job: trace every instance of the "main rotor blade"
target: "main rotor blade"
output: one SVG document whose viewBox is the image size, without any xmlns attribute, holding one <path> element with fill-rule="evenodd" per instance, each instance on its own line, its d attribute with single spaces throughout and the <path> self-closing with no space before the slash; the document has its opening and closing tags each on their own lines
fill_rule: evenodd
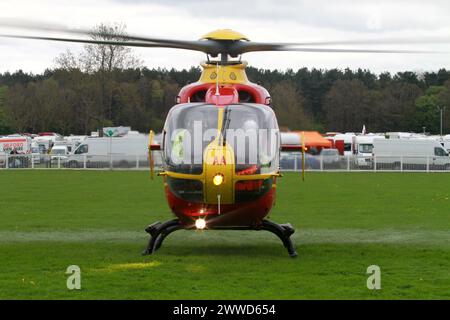
<svg viewBox="0 0 450 320">
<path fill-rule="evenodd" d="M 287 48 L 297 48 L 307 46 L 307 47 L 334 46 L 364 45 L 380 45 L 387 44 L 385 45 L 402 44 L 450 44 L 450 37 L 432 37 L 428 38 L 406 38 L 362 39 L 349 40 L 329 41 L 316 41 L 310 42 L 288 43 L 275 43 L 253 42 L 244 42 L 236 44 L 235 50 L 244 52 L 265 51 L 275 51 Z"/>
<path fill-rule="evenodd" d="M 0 34 L 0 37 L 22 39 L 43 40 L 63 42 L 82 43 L 88 44 L 109 45 L 114 45 L 136 47 L 149 47 L 170 48 L 200 51 L 207 53 L 213 52 L 209 45 L 205 46 L 201 46 L 181 44 L 177 44 L 175 43 L 171 44 L 165 43 L 166 44 L 148 42 L 128 41 L 102 40 L 82 39 L 55 37 L 32 36 L 16 35 Z"/>
<path fill-rule="evenodd" d="M 363 49 L 343 48 L 339 49 L 333 48 L 316 48 L 318 47 L 332 45 L 346 46 L 351 45 L 400 44 L 450 43 L 450 39 L 437 37 L 431 38 L 417 38 L 413 39 L 401 38 L 371 39 L 346 40 L 342 41 L 325 41 L 294 43 L 271 43 L 223 40 L 204 40 L 192 41 L 147 37 L 128 35 L 117 35 L 106 33 L 99 35 L 105 37 L 102 40 L 43 36 L 19 35 L 0 35 L 0 36 L 12 38 L 45 40 L 106 45 L 118 45 L 136 47 L 154 47 L 183 49 L 203 52 L 214 56 L 221 53 L 229 54 L 234 57 L 247 52 L 270 51 L 324 52 L 333 53 L 339 52 L 348 53 L 390 53 L 411 54 L 444 53 L 444 52 L 414 50 L 380 49 Z M 96 32 L 92 30 L 80 29 L 72 29 L 61 25 L 38 22 L 20 19 L 2 19 L 0 22 L 0 27 L 13 28 L 31 31 L 47 31 L 86 36 L 92 37 Z"/>
<path fill-rule="evenodd" d="M 242 48 L 242 53 L 265 51 L 286 51 L 307 52 L 340 53 L 387 53 L 410 54 L 429 54 L 448 53 L 446 52 L 429 51 L 417 50 L 410 50 L 388 49 L 356 49 L 348 48 L 350 49 L 340 48 L 316 48 L 312 47 L 302 48 L 297 48 L 292 46 L 278 45 L 274 45 L 270 46 L 264 46 L 262 47 L 258 46 L 246 47 Z"/>
<path fill-rule="evenodd" d="M 244 47 L 239 46 L 236 48 L 232 45 L 228 48 L 221 50 L 226 50 L 231 54 L 239 54 L 251 52 L 270 51 L 285 51 L 308 52 L 337 53 L 392 53 L 415 54 L 422 54 L 445 53 L 443 52 L 424 51 L 412 50 L 386 50 L 364 49 L 353 49 L 331 48 L 296 48 L 283 45 L 259 45 Z M 193 46 L 178 44 L 164 44 L 147 42 L 129 41 L 120 41 L 98 40 L 68 38 L 52 37 L 31 36 L 13 35 L 8 35 L 0 34 L 0 37 L 21 39 L 44 40 L 63 42 L 82 43 L 88 44 L 109 45 L 114 45 L 136 47 L 172 48 L 199 51 L 209 53 L 224 52 L 219 50 L 220 46 L 217 48 L 200 48 Z M 237 45 L 242 43 L 233 43 Z"/>
<path fill-rule="evenodd" d="M 191 41 L 170 39 L 136 36 L 125 34 L 118 34 L 118 35 L 106 33 L 99 34 L 104 37 L 103 41 L 107 41 L 116 39 L 116 41 L 137 41 L 141 43 L 146 42 L 152 43 L 155 48 L 157 43 L 162 47 L 183 49 L 199 51 L 212 54 L 217 54 L 220 47 L 219 43 L 215 43 L 215 41 Z M 75 29 L 69 28 L 59 24 L 53 24 L 27 20 L 19 19 L 2 19 L 0 22 L 0 27 L 18 29 L 30 31 L 36 31 L 55 32 L 75 35 L 93 37 L 91 36 L 96 35 L 95 30 L 81 29 L 79 28 Z M 32 38 L 32 36 L 21 35 L 17 38 L 30 39 L 50 40 L 59 41 L 66 41 L 62 39 L 68 39 L 67 42 L 84 42 L 82 41 L 71 41 L 71 38 L 45 37 Z M 93 42 L 85 42 L 89 44 Z M 117 43 L 117 45 L 125 45 L 121 44 Z"/>
<path fill-rule="evenodd" d="M 284 50 L 276 50 L 279 51 L 289 51 L 308 52 L 343 53 L 381 53 L 402 54 L 436 54 L 449 53 L 447 52 L 428 51 L 414 50 L 399 50 L 371 49 L 351 49 L 329 48 L 288 48 Z"/>
<path fill-rule="evenodd" d="M 389 45 L 394 44 L 450 44 L 450 37 L 438 37 L 435 36 L 431 37 L 399 38 L 395 38 L 361 39 L 347 40 L 325 41 L 318 41 L 295 43 L 286 43 L 286 45 L 307 46 L 316 46 L 339 45 L 370 45 L 385 44 Z"/>
<path fill-rule="evenodd" d="M 244 42 L 236 42 L 228 45 L 228 52 L 232 55 L 237 55 L 250 52 L 273 51 L 286 51 L 309 52 L 333 52 L 356 53 L 388 53 L 411 54 L 428 54 L 447 53 L 447 51 L 419 50 L 386 49 L 377 49 L 355 48 L 318 48 L 314 46 L 309 46 L 305 48 L 296 44 L 272 43 Z"/>
<path fill-rule="evenodd" d="M 250 45 L 268 45 L 303 46 L 316 46 L 339 45 L 364 45 L 387 44 L 450 44 L 450 36 L 442 37 L 431 36 L 433 37 L 417 37 L 411 38 L 403 37 L 358 39 L 348 40 L 315 41 L 292 43 L 264 43 L 246 42 Z M 41 21 L 16 18 L 2 18 L 0 21 L 0 27 L 13 28 L 32 31 L 42 31 L 61 32 L 71 34 L 92 36 L 93 30 L 78 28 L 69 28 L 61 24 L 50 23 Z M 193 44 L 195 45 L 205 41 L 191 41 L 140 36 L 125 34 L 121 37 L 131 40 L 142 41 L 147 41 L 157 43 L 180 44 Z"/>
</svg>

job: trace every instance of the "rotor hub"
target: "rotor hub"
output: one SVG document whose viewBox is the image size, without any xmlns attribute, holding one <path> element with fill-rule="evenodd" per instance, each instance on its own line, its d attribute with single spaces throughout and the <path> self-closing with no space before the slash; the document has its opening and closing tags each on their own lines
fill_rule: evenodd
<svg viewBox="0 0 450 320">
<path fill-rule="evenodd" d="M 219 29 L 214 31 L 213 31 L 206 34 L 201 37 L 200 40 L 219 40 L 238 41 L 249 41 L 248 37 L 247 37 L 241 33 L 235 31 L 230 29 Z"/>
</svg>

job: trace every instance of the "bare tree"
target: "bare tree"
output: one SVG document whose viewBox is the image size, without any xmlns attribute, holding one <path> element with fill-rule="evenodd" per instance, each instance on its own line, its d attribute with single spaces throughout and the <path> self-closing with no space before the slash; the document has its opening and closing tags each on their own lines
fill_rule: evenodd
<svg viewBox="0 0 450 320">
<path fill-rule="evenodd" d="M 114 70 L 134 69 L 142 67 L 143 62 L 132 52 L 131 48 L 117 45 L 110 45 L 90 44 L 84 46 L 84 50 L 76 57 L 69 49 L 54 60 L 58 68 L 71 71 L 77 69 L 89 74 L 95 74 L 100 87 L 100 98 L 99 105 L 102 106 L 99 116 L 103 121 L 111 121 L 114 117 L 115 112 L 112 99 L 114 89 L 117 85 L 114 80 Z M 119 23 L 110 24 L 102 23 L 93 28 L 91 34 L 91 39 L 109 41 L 113 40 L 122 41 L 126 41 L 126 28 L 125 24 Z"/>
<path fill-rule="evenodd" d="M 70 71 L 77 69 L 82 69 L 78 59 L 68 48 L 66 51 L 62 53 L 57 57 L 55 59 L 55 63 L 58 69 L 62 69 Z"/>
<path fill-rule="evenodd" d="M 57 68 L 69 70 L 74 69 L 79 69 L 85 72 L 93 73 L 98 71 L 105 72 L 110 72 L 116 69 L 125 69 L 142 67 L 143 61 L 133 53 L 131 48 L 117 45 L 108 45 L 90 44 L 84 46 L 84 50 L 77 56 L 69 50 L 59 55 L 55 60 Z M 96 40 L 109 40 L 126 41 L 126 25 L 121 23 L 115 23 L 111 24 L 101 23 L 93 28 L 91 34 L 91 39 Z"/>
</svg>

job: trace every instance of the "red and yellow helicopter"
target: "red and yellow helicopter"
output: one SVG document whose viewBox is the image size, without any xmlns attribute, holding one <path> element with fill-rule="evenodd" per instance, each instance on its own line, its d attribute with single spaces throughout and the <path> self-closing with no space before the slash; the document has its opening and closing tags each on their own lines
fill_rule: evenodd
<svg viewBox="0 0 450 320">
<path fill-rule="evenodd" d="M 276 189 L 276 181 L 279 176 L 279 161 L 280 141 L 276 116 L 270 105 L 270 95 L 266 89 L 248 80 L 245 71 L 246 63 L 240 60 L 233 60 L 242 50 L 231 48 L 235 45 L 249 40 L 243 35 L 231 30 L 219 30 L 207 34 L 200 40 L 206 43 L 214 42 L 224 47 L 214 52 L 209 52 L 213 57 L 219 55 L 221 60 L 209 60 L 202 64 L 203 72 L 198 82 L 188 85 L 181 89 L 177 98 L 178 103 L 169 111 L 163 131 L 161 145 L 150 144 L 149 150 L 163 150 L 164 171 L 159 174 L 163 176 L 167 200 L 170 208 L 177 218 L 161 224 L 159 222 L 151 225 L 146 229 L 152 236 L 146 253 L 151 253 L 159 248 L 164 238 L 170 233 L 179 229 L 244 229 L 267 230 L 276 234 L 283 242 L 292 257 L 297 255 L 290 238 L 294 231 L 291 225 L 287 224 L 280 225 L 265 219 L 274 204 Z M 184 150 L 192 149 L 188 157 L 183 152 L 185 162 L 173 158 L 179 156 L 178 145 L 182 145 Z M 180 133 L 184 135 L 186 131 L 199 142 L 180 140 Z M 194 118 L 198 121 L 201 139 L 196 139 Z M 206 130 L 213 129 L 208 139 L 203 139 L 204 134 L 200 127 Z M 236 140 L 241 138 L 241 146 Z M 256 146 L 251 151 L 250 145 Z M 263 129 L 265 134 L 259 134 Z"/>
<path fill-rule="evenodd" d="M 421 53 L 417 51 L 354 49 L 334 49 L 322 46 L 384 43 L 391 44 L 393 40 L 381 41 L 345 41 L 294 43 L 274 43 L 252 42 L 243 34 L 227 29 L 210 32 L 197 41 L 175 40 L 122 35 L 120 39 L 96 40 L 83 38 L 18 35 L 0 35 L 6 37 L 72 42 L 106 45 L 119 45 L 135 47 L 161 47 L 199 51 L 207 54 L 207 60 L 202 65 L 203 71 L 199 80 L 182 88 L 176 98 L 177 103 L 168 113 L 160 143 L 155 143 L 153 131 L 149 136 L 149 160 L 153 179 L 153 151 L 162 152 L 163 171 L 158 174 L 163 178 L 168 205 L 176 218 L 163 223 L 155 222 L 145 229 L 152 236 L 143 254 L 151 254 L 159 249 L 164 239 L 171 233 L 180 229 L 202 229 L 266 230 L 278 236 L 292 257 L 298 256 L 290 238 L 295 229 L 289 224 L 278 224 L 266 219 L 275 201 L 277 180 L 280 176 L 279 167 L 279 154 L 281 150 L 304 151 L 304 144 L 281 146 L 276 116 L 271 106 L 271 97 L 266 89 L 249 81 L 245 72 L 246 62 L 241 60 L 241 55 L 248 52 L 271 51 L 391 53 Z M 58 28 L 58 31 L 78 35 L 89 36 L 89 31 Z M 25 25 L 18 26 L 27 29 L 47 31 L 55 28 Z"/>
</svg>

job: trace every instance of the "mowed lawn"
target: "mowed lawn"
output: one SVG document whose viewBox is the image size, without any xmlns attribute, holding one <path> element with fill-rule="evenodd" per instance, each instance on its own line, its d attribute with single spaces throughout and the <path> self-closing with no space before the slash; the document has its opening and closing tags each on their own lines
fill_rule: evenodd
<svg viewBox="0 0 450 320">
<path fill-rule="evenodd" d="M 161 178 L 150 181 L 148 172 L 70 171 L 12 171 L 0 171 L 0 298 L 5 299 L 231 299 L 374 299 L 450 298 L 450 175 L 426 173 L 309 173 L 303 183 L 299 174 L 286 174 L 279 180 L 277 202 L 270 218 L 279 223 L 290 222 L 296 229 L 294 239 L 299 255 L 296 259 L 290 258 L 279 240 L 272 234 L 261 231 L 179 231 L 171 235 L 154 256 L 140 256 L 149 238 L 143 229 L 150 223 L 172 218 L 164 197 Z M 81 290 L 69 291 L 66 286 L 66 267 L 77 264 L 81 269 Z M 381 269 L 381 290 L 367 290 L 367 270 L 369 265 L 378 265 Z"/>
</svg>

